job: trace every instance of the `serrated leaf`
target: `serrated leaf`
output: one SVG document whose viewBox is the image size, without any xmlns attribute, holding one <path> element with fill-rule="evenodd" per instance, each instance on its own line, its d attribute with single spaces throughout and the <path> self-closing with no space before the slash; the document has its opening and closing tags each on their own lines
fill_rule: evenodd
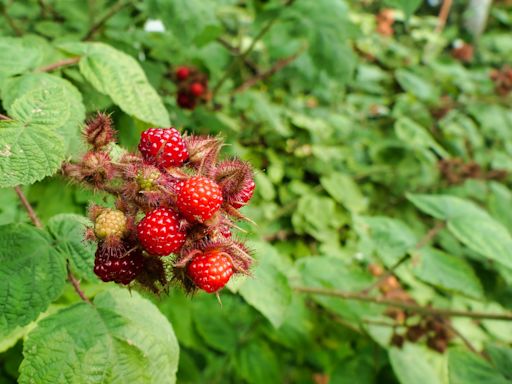
<svg viewBox="0 0 512 384">
<path fill-rule="evenodd" d="M 485 211 L 470 201 L 457 197 L 445 195 L 408 195 L 408 199 L 421 210 L 433 216 L 447 221 L 447 228 L 456 238 L 469 248 L 488 259 L 494 260 L 512 269 L 512 236 L 502 224 L 493 218 Z"/>
<path fill-rule="evenodd" d="M 132 57 L 103 43 L 72 43 L 67 45 L 61 44 L 61 48 L 75 52 L 80 51 L 83 55 L 79 63 L 79 68 L 83 76 L 100 92 L 106 94 L 125 112 L 144 122 L 163 127 L 170 126 L 169 115 L 155 89 L 150 85 L 144 72 L 138 62 Z"/>
<path fill-rule="evenodd" d="M 51 218 L 48 222 L 47 226 L 48 230 L 55 240 L 56 244 L 55 247 L 66 259 L 70 260 L 72 269 L 79 277 L 84 278 L 90 281 L 96 281 L 97 279 L 93 271 L 94 264 L 95 244 L 84 240 L 85 229 L 92 226 L 90 221 L 86 218 L 82 216 L 73 214 L 61 214 Z"/>
<path fill-rule="evenodd" d="M 39 323 L 36 329 L 29 334 L 24 345 L 24 360 L 20 368 L 20 383 L 38 383 L 42 384 L 75 383 L 80 384 L 91 383 L 175 383 L 179 348 L 171 326 L 166 319 L 153 304 L 136 293 L 116 288 L 102 293 L 95 298 L 93 306 L 83 303 L 76 304 L 45 319 Z"/>
<path fill-rule="evenodd" d="M 1 37 L 0 40 L 0 77 L 8 76 L 22 73 L 38 65 L 41 59 L 41 53 L 36 47 L 29 47 L 21 38 Z"/>
<path fill-rule="evenodd" d="M 470 264 L 463 259 L 432 248 L 425 248 L 418 251 L 419 261 L 417 265 L 413 264 L 413 271 L 418 278 L 428 283 L 443 289 L 472 297 L 479 298 L 483 298 L 483 290 L 482 286 Z"/>
<path fill-rule="evenodd" d="M 0 335 L 4 335 L 18 326 L 24 326 L 37 318 L 39 314 L 47 309 L 50 303 L 60 295 L 65 283 L 66 273 L 64 260 L 61 256 L 53 247 L 50 236 L 46 233 L 29 225 L 23 224 L 11 224 L 0 227 Z"/>
<path fill-rule="evenodd" d="M 449 351 L 448 358 L 448 364 L 450 384 L 479 384 L 483 383 L 490 384 L 510 384 L 510 380 L 508 380 L 495 368 L 486 361 L 471 352 L 460 349 L 453 349 Z"/>
<path fill-rule="evenodd" d="M 2 99 L 4 107 L 12 114 L 16 112 L 10 109 L 16 101 L 27 93 L 35 91 L 40 91 L 53 88 L 61 88 L 63 96 L 59 103 L 55 105 L 57 111 L 65 121 L 58 127 L 57 132 L 63 136 L 68 153 L 75 155 L 82 153 L 83 143 L 81 133 L 82 123 L 85 118 L 85 109 L 80 92 L 68 81 L 57 76 L 45 73 L 30 73 L 22 76 L 10 79 L 5 83 L 2 89 Z M 47 108 L 53 107 L 47 104 Z"/>
</svg>

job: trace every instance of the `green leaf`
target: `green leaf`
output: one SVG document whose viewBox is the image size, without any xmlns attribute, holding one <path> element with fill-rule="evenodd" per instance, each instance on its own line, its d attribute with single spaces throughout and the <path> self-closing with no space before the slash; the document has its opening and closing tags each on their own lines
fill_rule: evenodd
<svg viewBox="0 0 512 384">
<path fill-rule="evenodd" d="M 432 248 L 425 248 L 418 251 L 419 261 L 418 265 L 413 265 L 415 275 L 420 279 L 439 288 L 465 295 L 477 298 L 483 298 L 483 290 L 482 286 L 470 264 L 464 260 L 460 258 Z"/>
<path fill-rule="evenodd" d="M 356 229 L 362 237 L 367 239 L 367 240 L 382 259 L 385 265 L 389 267 L 393 265 L 410 250 L 416 245 L 418 240 L 415 234 L 406 224 L 399 220 L 386 217 L 358 217 Z"/>
<path fill-rule="evenodd" d="M 505 346 L 501 346 L 497 344 L 488 344 L 485 348 L 485 352 L 490 358 L 494 366 L 508 379 L 512 381 L 512 369 L 511 371 L 512 363 L 512 348 Z"/>
<path fill-rule="evenodd" d="M 367 209 L 368 201 L 363 195 L 357 185 L 351 177 L 345 174 L 339 173 L 334 173 L 326 177 L 322 177 L 320 180 L 322 185 L 331 196 L 338 202 L 344 205 L 349 212 L 359 213 Z"/>
<path fill-rule="evenodd" d="M 280 371 L 277 357 L 270 347 L 264 342 L 259 341 L 247 343 L 236 355 L 237 362 L 236 367 L 237 371 L 244 380 L 252 384 L 260 384 L 277 383 L 282 382 L 282 378 L 280 376 Z"/>
<path fill-rule="evenodd" d="M 443 195 L 416 195 L 408 194 L 408 199 L 421 210 L 437 218 L 442 219 L 447 221 L 447 228 L 456 238 L 469 248 L 488 259 L 496 261 L 512 269 L 512 237 L 506 228 L 499 222 L 490 216 L 487 212 L 480 208 L 470 201 L 453 196 Z"/>
<path fill-rule="evenodd" d="M 450 384 L 479 384 L 483 383 L 490 384 L 510 384 L 510 380 L 507 380 L 497 369 L 493 367 L 487 362 L 473 353 L 462 349 L 453 349 L 449 351 L 448 358 L 448 364 Z"/>
<path fill-rule="evenodd" d="M 442 363 L 438 361 L 444 358 L 437 356 L 434 353 L 421 346 L 413 344 L 406 343 L 402 349 L 392 348 L 389 351 L 389 356 L 392 367 L 401 384 L 441 384 L 445 383 L 440 372 Z"/>
<path fill-rule="evenodd" d="M 97 279 L 93 271 L 94 263 L 95 245 L 91 242 L 84 241 L 85 229 L 92 226 L 91 222 L 86 218 L 82 216 L 73 214 L 61 214 L 51 218 L 48 223 L 48 230 L 55 240 L 57 249 L 66 259 L 70 260 L 73 271 L 77 273 L 80 278 L 85 278 L 90 281 L 96 281 Z"/>
<path fill-rule="evenodd" d="M 397 8 L 402 10 L 406 16 L 407 17 L 409 17 L 418 9 L 422 2 L 422 0 L 384 0 L 385 4 L 391 7 Z"/>
<path fill-rule="evenodd" d="M 424 77 L 409 70 L 403 69 L 399 69 L 395 72 L 395 76 L 398 82 L 403 89 L 419 98 L 420 99 L 427 102 L 437 102 L 439 95 L 439 91 L 436 87 L 434 82 L 431 82 L 424 78 Z"/>
<path fill-rule="evenodd" d="M 64 260 L 54 248 L 50 237 L 45 232 L 25 224 L 11 224 L 0 227 L 0 335 L 4 335 L 18 326 L 24 326 L 37 318 L 39 314 L 47 309 L 50 303 L 60 295 L 65 283 L 66 273 Z"/>
<path fill-rule="evenodd" d="M 394 127 L 397 135 L 405 144 L 417 149 L 431 149 L 444 158 L 450 155 L 437 143 L 426 129 L 408 117 L 400 117 L 396 122 Z"/>
<path fill-rule="evenodd" d="M 9 187 L 32 183 L 54 173 L 59 168 L 65 154 L 63 138 L 56 131 L 67 123 L 71 111 L 67 108 L 66 95 L 60 86 L 52 88 L 36 90 L 25 94 L 10 105 L 8 111 L 13 121 L 0 121 L 0 187 Z"/>
<path fill-rule="evenodd" d="M 291 301 L 292 292 L 287 278 L 277 265 L 279 254 L 268 250 L 264 252 L 260 252 L 256 249 L 255 253 L 259 256 L 257 263 L 252 272 L 252 276 L 244 281 L 238 289 L 238 293 L 251 305 L 264 315 L 271 323 L 276 328 L 282 324 Z"/>
<path fill-rule="evenodd" d="M 85 118 L 85 109 L 80 92 L 68 81 L 57 76 L 45 73 L 30 73 L 22 76 L 10 79 L 5 83 L 2 89 L 2 98 L 4 107 L 11 113 L 16 112 L 11 110 L 11 106 L 19 99 L 29 92 L 40 91 L 52 88 L 60 88 L 63 94 L 63 97 L 57 106 L 56 112 L 62 114 L 62 118 L 65 119 L 56 131 L 63 136 L 67 148 L 67 152 L 75 156 L 83 151 L 83 143 L 81 133 L 82 123 Z"/>
<path fill-rule="evenodd" d="M 95 298 L 94 306 L 84 303 L 78 303 L 51 316 L 38 323 L 37 328 L 28 335 L 24 345 L 24 359 L 21 366 L 19 382 L 23 384 L 36 382 L 41 384 L 74 383 L 80 384 L 85 383 L 175 383 L 178 360 L 179 347 L 171 326 L 166 319 L 153 304 L 136 293 L 116 288 L 102 293 Z"/>
<path fill-rule="evenodd" d="M 100 92 L 106 94 L 125 112 L 144 122 L 162 127 L 170 126 L 169 115 L 155 89 L 150 85 L 145 74 L 137 61 L 132 57 L 103 43 L 75 43 L 71 45 L 61 44 L 63 49 L 72 49 L 76 51 L 81 51 L 83 55 L 79 63 L 79 68 L 83 76 Z"/>
<path fill-rule="evenodd" d="M 0 56 L 0 77 L 8 76 L 22 73 L 38 65 L 41 59 L 41 52 L 36 48 L 28 46 L 28 43 L 19 38 L 4 37 L 0 37 L 0 52 L 2 53 Z"/>
</svg>

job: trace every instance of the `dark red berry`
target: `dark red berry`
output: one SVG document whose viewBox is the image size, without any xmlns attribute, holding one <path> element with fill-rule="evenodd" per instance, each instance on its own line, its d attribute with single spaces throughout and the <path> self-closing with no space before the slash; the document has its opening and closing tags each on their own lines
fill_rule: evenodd
<svg viewBox="0 0 512 384">
<path fill-rule="evenodd" d="M 94 272 L 102 281 L 107 282 L 114 281 L 114 282 L 127 285 L 141 272 L 144 262 L 141 251 L 137 249 L 128 252 L 120 257 L 117 257 L 104 251 L 101 245 L 96 252 L 94 267 Z"/>
<path fill-rule="evenodd" d="M 191 94 L 197 97 L 199 97 L 203 95 L 205 91 L 205 87 L 201 83 L 197 82 L 195 82 L 190 85 L 190 90 Z"/>
<path fill-rule="evenodd" d="M 237 195 L 237 201 L 235 201 L 231 203 L 233 207 L 237 208 L 241 208 L 241 207 L 246 205 L 246 204 L 252 197 L 256 186 L 253 180 L 251 178 L 243 188 Z"/>
<path fill-rule="evenodd" d="M 143 132 L 142 133 L 138 148 L 146 162 L 162 168 L 175 167 L 179 167 L 188 159 L 189 155 L 184 142 L 179 132 L 174 128 L 161 129 L 151 128 Z"/>
<path fill-rule="evenodd" d="M 219 209 L 223 201 L 221 188 L 216 183 L 207 177 L 200 176 L 196 176 L 180 182 L 177 188 L 177 206 L 182 215 L 189 221 L 198 221 L 202 222 L 211 218 Z"/>
<path fill-rule="evenodd" d="M 209 293 L 216 292 L 225 286 L 234 272 L 232 262 L 227 255 L 216 250 L 213 250 L 194 257 L 187 267 L 187 272 L 188 276 L 197 287 Z"/>
<path fill-rule="evenodd" d="M 176 71 L 176 78 L 181 81 L 186 80 L 190 75 L 190 68 L 189 68 L 185 66 L 180 66 L 182 67 L 178 67 Z"/>
<path fill-rule="evenodd" d="M 177 95 L 177 103 L 181 108 L 188 109 L 194 109 L 196 105 L 196 102 L 194 97 L 183 91 L 179 91 Z"/>
<path fill-rule="evenodd" d="M 158 208 L 148 213 L 139 223 L 137 227 L 137 233 L 140 244 L 149 254 L 160 256 L 165 256 L 180 250 L 184 243 L 186 238 L 186 232 L 180 229 L 179 217 L 173 210 L 166 208 Z"/>
</svg>

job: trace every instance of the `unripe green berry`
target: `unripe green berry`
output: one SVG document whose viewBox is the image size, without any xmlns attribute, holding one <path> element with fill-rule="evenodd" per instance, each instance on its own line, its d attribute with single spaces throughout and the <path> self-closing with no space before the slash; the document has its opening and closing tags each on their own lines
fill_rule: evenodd
<svg viewBox="0 0 512 384">
<path fill-rule="evenodd" d="M 155 189 L 154 188 L 159 177 L 160 177 L 160 172 L 156 171 L 151 173 L 145 177 L 141 174 L 137 177 L 137 181 L 141 190 L 147 191 L 151 191 Z"/>
<path fill-rule="evenodd" d="M 106 209 L 96 218 L 94 230 L 97 237 L 101 239 L 104 239 L 109 236 L 122 237 L 126 230 L 126 225 L 127 219 L 123 212 L 116 210 L 110 209 Z"/>
</svg>

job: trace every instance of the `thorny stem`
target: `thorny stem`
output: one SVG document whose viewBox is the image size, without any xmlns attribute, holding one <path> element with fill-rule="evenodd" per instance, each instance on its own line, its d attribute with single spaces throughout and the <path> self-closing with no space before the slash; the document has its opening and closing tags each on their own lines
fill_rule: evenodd
<svg viewBox="0 0 512 384">
<path fill-rule="evenodd" d="M 107 13 L 95 23 L 93 24 L 87 33 L 82 39 L 84 41 L 90 40 L 107 21 L 112 17 L 119 11 L 126 6 L 130 4 L 130 1 L 120 0 L 114 4 L 107 12 Z"/>
<path fill-rule="evenodd" d="M 51 64 L 38 68 L 37 71 L 42 72 L 47 72 L 52 71 L 59 68 L 76 64 L 82 59 L 78 56 L 79 57 L 74 57 L 61 60 Z"/>
<path fill-rule="evenodd" d="M 270 19 L 255 37 L 252 41 L 249 47 L 237 58 L 242 61 L 246 61 L 247 57 L 252 51 L 258 42 L 271 28 L 277 20 L 279 13 L 276 13 L 275 16 Z M 218 82 L 215 86 L 212 91 L 212 100 L 213 100 L 218 91 L 223 84 L 229 77 L 237 65 L 238 60 L 233 60 L 221 79 Z M 295 0 L 288 0 L 284 6 L 288 6 L 292 5 Z"/>
<path fill-rule="evenodd" d="M 357 292 L 348 292 L 332 289 L 312 287 L 296 286 L 293 289 L 298 292 L 322 295 L 336 297 L 347 300 L 351 300 L 367 302 L 393 307 L 419 314 L 433 315 L 449 317 L 463 317 L 475 319 L 500 320 L 507 321 L 512 321 L 512 313 L 495 313 L 475 312 L 459 310 L 454 310 L 442 308 L 437 308 L 426 306 L 422 306 L 415 303 L 389 299 L 382 297 L 376 297 Z"/>
<path fill-rule="evenodd" d="M 361 293 L 366 294 L 375 288 L 379 286 L 395 273 L 398 267 L 399 267 L 406 261 L 410 258 L 410 253 L 406 253 L 403 257 L 398 260 L 387 272 L 380 276 L 378 280 L 373 283 L 368 287 L 362 290 Z M 426 245 L 437 235 L 439 231 L 445 227 L 445 224 L 442 222 L 438 222 L 435 226 L 428 231 L 423 238 L 421 238 L 413 249 L 418 250 L 422 248 Z"/>
<path fill-rule="evenodd" d="M 15 191 L 16 192 L 30 219 L 34 225 L 38 228 L 42 228 L 43 226 L 40 220 L 27 199 L 23 192 L 19 186 L 15 186 L 17 187 L 14 187 Z"/>
<path fill-rule="evenodd" d="M 19 186 L 17 186 L 14 188 L 22 204 L 26 210 L 29 217 L 35 227 L 39 228 L 43 227 L 42 223 L 28 200 Z M 72 273 L 69 266 L 69 261 L 68 259 L 66 269 L 67 267 L 67 280 L 71 283 L 75 290 L 82 300 L 90 304 L 90 300 L 84 294 L 80 287 L 80 283 L 75 277 Z"/>
<path fill-rule="evenodd" d="M 80 283 L 72 273 L 69 265 L 69 261 L 68 259 L 66 267 L 67 271 L 67 279 L 72 285 L 77 294 L 79 295 L 82 300 L 90 304 L 92 304 L 83 291 L 81 290 Z"/>
</svg>

